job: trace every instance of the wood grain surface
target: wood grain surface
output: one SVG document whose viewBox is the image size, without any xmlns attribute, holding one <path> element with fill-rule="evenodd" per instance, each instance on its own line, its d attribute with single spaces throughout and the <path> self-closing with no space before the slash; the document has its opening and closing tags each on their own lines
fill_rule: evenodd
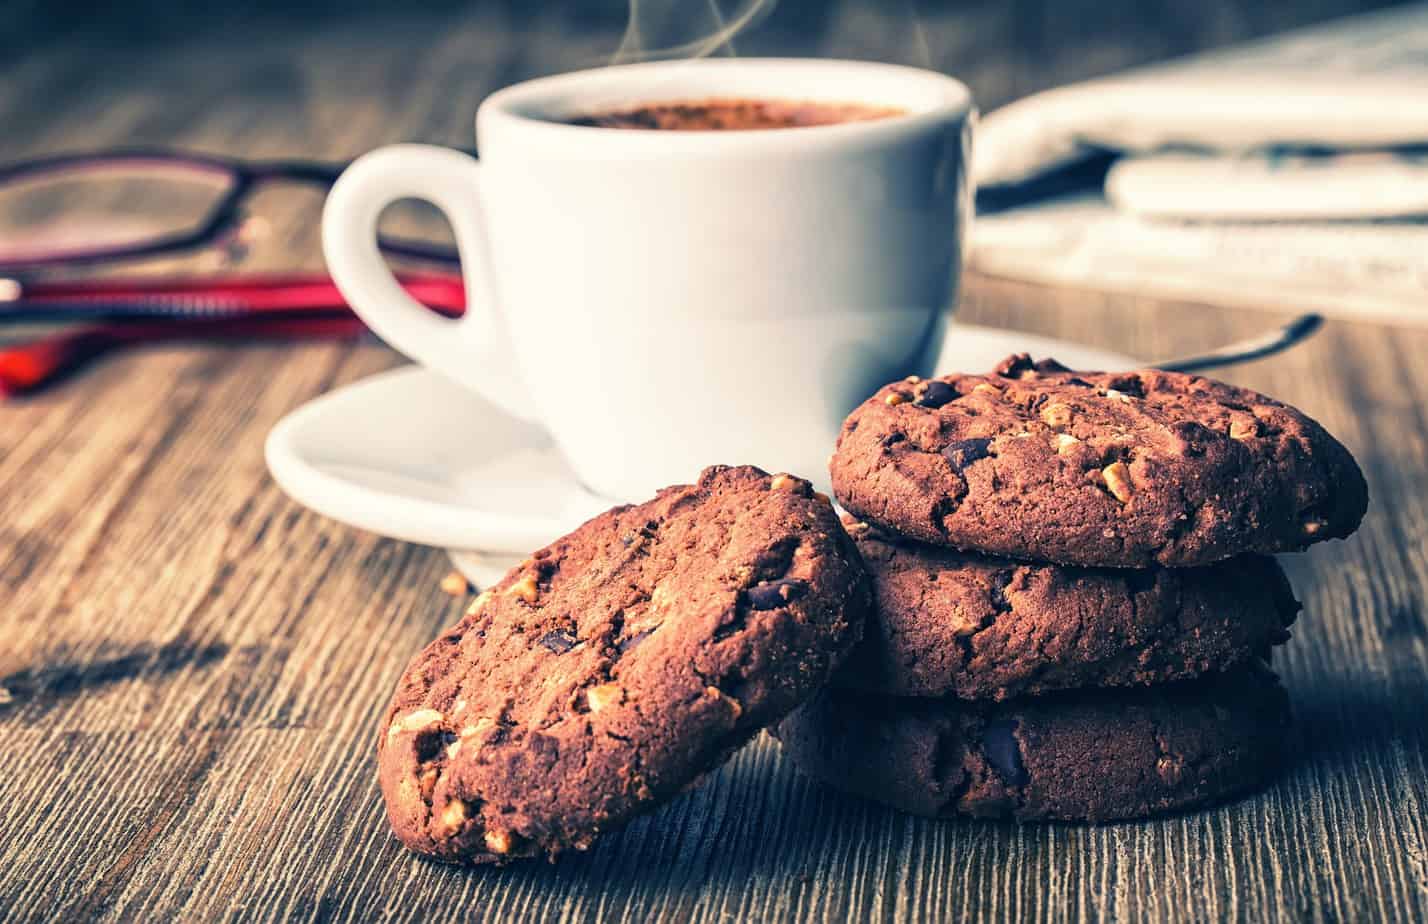
<svg viewBox="0 0 1428 924">
<path fill-rule="evenodd" d="M 621 920 L 1428 920 L 1428 616 L 1428 332 L 1335 322 L 1304 349 L 1223 376 L 1290 401 L 1322 421 L 1360 457 L 1374 504 L 1358 536 L 1285 561 L 1306 609 L 1278 663 L 1294 700 L 1304 740 L 1292 768 L 1264 792 L 1219 808 L 1146 823 L 1088 826 L 916 820 L 824 789 L 797 774 L 764 737 L 693 792 L 562 862 L 469 871 L 410 857 L 388 835 L 375 782 L 375 723 L 405 661 L 463 609 L 437 587 L 448 566 L 442 552 L 363 534 L 306 511 L 280 493 L 263 468 L 262 439 L 277 419 L 313 396 L 399 362 L 377 343 L 163 348 L 111 359 L 57 390 L 0 407 L 0 920 L 338 919 Z M 487 91 L 515 79 L 601 60 L 619 41 L 620 4 L 510 4 L 229 6 L 220 19 L 159 2 L 61 17 L 38 2 L 1 11 L 0 160 L 115 144 L 163 143 L 255 156 L 347 157 L 398 139 L 469 145 L 471 115 Z M 1352 3 L 1061 3 L 1024 1 L 940 6 L 859 2 L 784 5 L 740 51 L 872 57 L 926 64 L 966 76 L 985 105 L 1062 81 L 1339 12 Z M 960 312 L 966 320 L 1055 335 L 1152 358 L 1208 347 L 1279 320 L 1270 314 L 970 278 Z M 273 189 L 253 204 L 271 227 L 243 268 L 316 266 L 317 195 Z"/>
</svg>

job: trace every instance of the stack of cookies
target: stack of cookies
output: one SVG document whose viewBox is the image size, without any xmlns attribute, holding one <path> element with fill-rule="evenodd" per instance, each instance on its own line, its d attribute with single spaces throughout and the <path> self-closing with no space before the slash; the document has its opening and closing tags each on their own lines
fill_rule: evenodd
<svg viewBox="0 0 1428 924">
<path fill-rule="evenodd" d="M 1024 356 L 1009 357 L 993 374 L 906 380 L 887 386 L 848 417 L 830 466 L 834 490 L 872 580 L 876 602 L 868 629 L 829 686 L 783 721 L 774 732 L 800 769 L 828 783 L 911 812 L 1079 820 L 1127 819 L 1217 800 L 1260 783 L 1281 763 L 1289 722 L 1288 700 L 1266 663 L 1300 608 L 1272 554 L 1351 534 L 1366 510 L 1366 484 L 1349 451 L 1306 415 L 1261 395 L 1194 376 L 1149 370 L 1122 374 L 1078 373 Z"/>
<path fill-rule="evenodd" d="M 1352 533 L 1367 506 L 1365 483 L 1348 451 L 1304 415 L 1268 398 L 1191 376 L 1160 373 L 1080 374 L 1013 356 L 992 375 L 904 381 L 885 388 L 848 418 L 831 466 L 835 493 L 856 519 L 840 521 L 829 499 L 801 477 L 713 465 L 694 484 L 669 487 L 645 504 L 615 507 L 533 554 L 473 602 L 463 617 L 415 656 L 400 679 L 379 731 L 379 777 L 393 831 L 414 851 L 453 862 L 494 863 L 588 848 L 598 836 L 682 793 L 764 728 L 773 728 L 795 762 L 814 777 L 910 811 L 1069 819 L 1122 819 L 1214 800 L 1262 781 L 1279 763 L 1289 719 L 1286 697 L 1265 663 L 1299 608 L 1282 573 L 1268 554 Z"/>
</svg>

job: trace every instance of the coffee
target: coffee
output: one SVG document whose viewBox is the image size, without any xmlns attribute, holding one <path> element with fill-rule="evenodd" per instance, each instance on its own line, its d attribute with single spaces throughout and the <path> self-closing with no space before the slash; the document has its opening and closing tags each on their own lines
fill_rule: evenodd
<svg viewBox="0 0 1428 924">
<path fill-rule="evenodd" d="M 566 120 L 570 125 L 625 129 L 680 131 L 728 131 L 796 128 L 880 119 L 906 114 L 902 109 L 847 102 L 800 101 L 769 99 L 717 99 L 662 102 L 583 115 Z"/>
</svg>

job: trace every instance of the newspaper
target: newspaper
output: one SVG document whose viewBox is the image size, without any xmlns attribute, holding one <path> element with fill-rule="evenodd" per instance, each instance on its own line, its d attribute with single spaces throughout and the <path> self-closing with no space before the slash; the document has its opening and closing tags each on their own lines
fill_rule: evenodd
<svg viewBox="0 0 1428 924">
<path fill-rule="evenodd" d="M 1247 45 L 1038 94 L 988 114 L 979 128 L 974 174 L 981 189 L 969 263 L 988 274 L 1222 302 L 1233 302 L 1428 325 L 1428 4 L 1417 4 L 1325 24 Z"/>
</svg>

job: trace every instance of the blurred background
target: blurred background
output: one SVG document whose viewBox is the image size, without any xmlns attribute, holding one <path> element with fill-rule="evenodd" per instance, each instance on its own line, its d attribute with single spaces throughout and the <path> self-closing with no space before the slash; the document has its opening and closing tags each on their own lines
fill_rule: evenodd
<svg viewBox="0 0 1428 924">
<path fill-rule="evenodd" d="M 291 118 L 323 99 L 324 91 L 345 81 L 351 91 L 375 89 L 367 82 L 381 76 L 386 93 L 421 86 L 436 92 L 412 104 L 472 109 L 489 82 L 505 83 L 608 58 L 618 47 L 631 11 L 628 0 L 348 0 L 341 2 L 238 0 L 233 2 L 12 0 L 0 6 L 0 51 L 5 55 L 5 150 L 42 139 L 25 137 L 41 125 L 9 122 L 30 92 L 76 106 L 55 121 L 94 116 L 107 91 L 183 95 L 189 101 L 171 125 L 132 125 L 137 140 L 168 141 L 183 118 L 218 117 L 214 104 L 242 95 L 271 107 L 272 115 Z M 905 62 L 955 73 L 971 85 L 984 109 L 1049 86 L 1388 4 L 1371 0 L 1005 0 L 777 0 L 737 42 L 740 54 L 843 56 Z M 646 18 L 655 18 L 662 5 L 675 8 L 687 31 L 706 21 L 705 0 L 639 0 Z M 178 72 L 189 80 L 194 61 L 207 61 L 227 79 L 179 86 L 169 82 Z M 37 85 L 57 61 L 64 63 L 59 82 Z M 730 16 L 750 3 L 720 0 Z M 462 73 L 461 62 L 479 65 L 478 74 Z M 387 69 L 395 61 L 406 61 L 399 72 Z"/>
<path fill-rule="evenodd" d="M 1384 98 L 1413 100 L 1428 68 L 1428 5 L 1353 32 L 1334 24 L 1336 49 L 1289 41 L 1298 71 L 1276 73 L 1280 89 L 1236 77 L 1228 92 L 1246 99 L 1258 86 L 1260 112 L 1278 115 L 1283 93 L 1309 72 L 1332 98 L 1345 78 L 1380 68 L 1392 95 L 1358 86 L 1360 103 L 1315 124 L 1367 128 L 1369 108 L 1413 151 L 1376 145 L 1388 180 L 1356 173 L 1363 158 L 1340 159 L 1341 202 L 1359 203 L 1364 188 L 1398 200 L 1400 172 L 1414 173 L 1418 198 L 1391 225 L 1353 211 L 1283 234 L 1279 225 L 1157 223 L 1099 195 L 1108 159 L 1092 160 L 1071 197 L 1037 184 L 1055 164 L 1015 118 L 996 121 L 998 109 L 1042 91 L 1374 10 L 1375 0 L 760 0 L 238 0 L 225 4 L 146 0 L 125 3 L 10 0 L 0 13 L 0 301 L 23 326 L 0 329 L 0 346 L 33 337 L 69 290 L 40 291 L 39 282 L 100 275 L 198 277 L 244 283 L 256 273 L 321 272 L 317 220 L 327 186 L 348 160 L 386 143 L 416 141 L 471 149 L 475 109 L 492 90 L 530 77 L 640 58 L 720 54 L 842 57 L 912 64 L 952 74 L 968 82 L 983 113 L 976 174 L 1038 151 L 1038 182 L 987 208 L 1001 187 L 981 197 L 968 266 L 991 276 L 1092 288 L 1425 323 L 1428 158 L 1421 118 L 1398 119 Z M 248 181 L 192 165 L 118 178 L 90 169 L 34 182 L 34 160 L 74 153 L 104 153 L 150 147 L 231 158 L 258 170 L 288 161 L 227 203 L 223 197 Z M 98 351 L 149 339 L 132 328 L 82 346 L 39 344 L 18 358 L 0 350 L 0 393 L 30 391 Z M 1143 133 L 1145 117 L 1127 117 L 1099 86 L 1076 116 L 1035 116 L 1081 156 L 1100 152 L 1111 129 Z M 384 231 L 450 251 L 450 231 L 432 208 L 407 202 L 383 216 Z M 145 241 L 207 228 L 182 245 L 119 260 L 59 260 L 56 249 Z M 1199 118 L 1231 111 L 1217 87 L 1190 106 L 1152 106 L 1148 112 L 1175 133 Z M 1269 134 L 1247 145 L 1257 170 L 1281 171 L 1280 142 L 1303 154 L 1306 138 Z M 243 340 L 261 331 L 162 327 L 153 333 Z M 1311 149 L 1299 175 L 1319 189 L 1328 158 Z M 351 335 L 356 322 L 290 331 L 296 336 Z M 1226 150 L 1204 169 L 1237 171 L 1241 152 Z M 1241 198 L 1211 174 L 1205 183 L 1232 206 Z M 1219 148 L 1221 125 L 1191 140 L 1203 149 Z M 428 299 L 434 307 L 461 310 L 458 300 Z M 316 307 L 342 307 L 332 289 Z M 415 266 L 450 270 L 452 257 Z M 1278 192 L 1270 200 L 1293 205 L 1297 194 Z M 21 291 L 33 309 L 12 304 Z M 32 174 L 2 173 L 16 163 Z"/>
<path fill-rule="evenodd" d="M 696 40 L 717 27 L 708 0 L 362 0 L 237 0 L 233 2 L 14 0 L 0 5 L 0 162 L 120 146 L 170 146 L 252 158 L 303 157 L 342 161 L 384 143 L 411 140 L 470 147 L 472 116 L 482 98 L 500 86 L 530 77 L 608 62 L 618 53 L 634 9 L 645 48 L 676 46 Z M 738 54 L 850 57 L 909 63 L 955 74 L 969 84 L 984 112 L 1042 89 L 1384 5 L 1373 0 L 814 0 L 721 0 L 724 21 L 754 13 L 733 44 Z M 252 266 L 317 267 L 315 221 L 284 221 L 284 214 L 315 216 L 322 189 L 264 190 L 250 207 L 266 218 L 265 239 L 255 246 Z"/>
<path fill-rule="evenodd" d="M 225 143 L 239 149 L 258 143 L 273 151 L 302 154 L 315 145 L 351 156 L 374 144 L 411 138 L 451 144 L 469 143 L 470 118 L 482 96 L 496 87 L 534 76 L 608 61 L 619 47 L 631 10 L 627 0 L 294 0 L 237 0 L 233 2 L 12 0 L 0 6 L 0 113 L 5 121 L 0 151 L 7 158 L 120 137 L 137 144 Z M 736 40 L 738 54 L 854 57 L 916 64 L 955 74 L 970 85 L 984 111 L 1048 87 L 1389 4 L 1367 0 L 778 0 Z M 661 5 L 672 10 L 661 31 L 688 41 L 708 22 L 707 0 L 646 0 L 635 5 L 647 19 L 660 19 Z M 170 103 L 159 112 L 125 103 L 160 100 Z M 721 0 L 731 17 L 750 4 Z M 360 106 L 362 100 L 405 103 L 401 106 Z"/>
</svg>

